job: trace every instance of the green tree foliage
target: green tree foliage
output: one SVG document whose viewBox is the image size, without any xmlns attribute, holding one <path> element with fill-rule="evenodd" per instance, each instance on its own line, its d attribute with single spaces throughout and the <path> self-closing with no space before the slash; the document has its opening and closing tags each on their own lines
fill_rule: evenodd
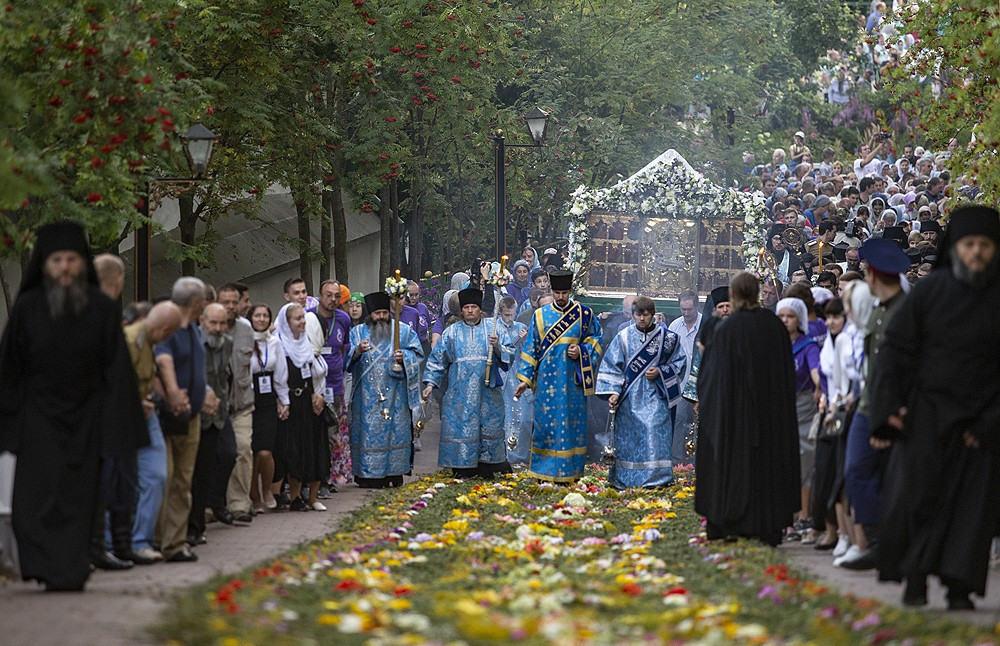
<svg viewBox="0 0 1000 646">
<path fill-rule="evenodd" d="M 6 158 L 3 176 L 18 175 L 21 182 L 15 187 L 5 181 L 0 226 L 5 238 L 0 250 L 6 256 L 22 256 L 31 229 L 50 220 L 69 217 L 85 222 L 97 247 L 114 245 L 126 223 L 135 217 L 135 202 L 145 173 L 156 167 L 173 147 L 178 97 L 193 89 L 182 80 L 163 74 L 166 67 L 179 73 L 187 68 L 183 60 L 159 44 L 175 26 L 176 10 L 156 11 L 143 2 L 120 3 L 107 0 L 79 0 L 55 4 L 23 2 L 10 3 L 0 18 L 0 66 L 6 82 L 14 78 L 21 89 L 19 111 L 22 119 L 5 118 L 2 140 L 17 158 Z M 38 161 L 23 168 L 11 168 L 17 159 Z M 13 93 L 4 101 L 18 101 Z M 22 194 L 20 203 L 11 204 Z"/>
<path fill-rule="evenodd" d="M 828 49 L 843 51 L 856 36 L 856 17 L 843 0 L 779 0 L 779 10 L 783 18 L 783 23 L 788 31 L 788 43 L 791 52 L 806 69 L 812 69 Z"/>
<path fill-rule="evenodd" d="M 933 3 L 916 3 L 911 11 L 899 17 L 905 26 L 901 31 L 912 32 L 917 39 L 900 65 L 889 73 L 889 86 L 901 112 L 897 118 L 915 121 L 928 147 L 933 150 L 945 150 L 954 139 L 957 144 L 948 163 L 954 177 L 965 175 L 964 182 L 979 184 L 985 201 L 994 202 L 1000 197 L 1000 165 L 996 153 L 1000 140 L 1000 92 L 996 75 L 1000 67 L 1000 6 L 987 0 L 941 0 Z"/>
<path fill-rule="evenodd" d="M 667 148 L 675 148 L 719 181 L 731 181 L 743 172 L 740 155 L 773 126 L 763 109 L 818 51 L 841 38 L 836 1 L 802 0 L 805 6 L 830 9 L 807 27 L 809 48 L 797 43 L 788 23 L 801 8 L 786 0 L 714 0 L 708 3 L 655 0 L 482 0 L 303 0 L 294 4 L 272 0 L 136 0 L 123 5 L 105 0 L 72 0 L 55 7 L 16 0 L 0 19 L 3 83 L 16 78 L 21 92 L 6 93 L 0 166 L 0 232 L 12 238 L 4 253 L 20 254 L 31 226 L 48 218 L 71 216 L 85 221 L 101 245 L 112 245 L 138 216 L 134 207 L 151 177 L 188 174 L 174 132 L 201 120 L 218 135 L 213 178 L 181 199 L 181 246 L 174 250 L 186 273 L 213 262 L 216 219 L 238 210 L 252 217 L 264 191 L 275 182 L 291 189 L 299 217 L 298 249 L 304 265 L 319 256 L 322 275 L 346 279 L 346 194 L 360 212 L 378 212 L 393 233 L 392 251 L 382 264 L 403 265 L 411 276 L 428 269 L 465 267 L 471 257 L 492 255 L 494 191 L 493 133 L 502 127 L 511 143 L 529 142 L 521 116 L 536 104 L 552 114 L 547 148 L 508 150 L 508 246 L 526 231 L 549 240 L 561 236 L 566 199 L 579 184 L 603 185 L 633 172 Z M 400 252 L 406 240 L 409 266 Z M 322 249 L 314 248 L 317 225 Z"/>
</svg>

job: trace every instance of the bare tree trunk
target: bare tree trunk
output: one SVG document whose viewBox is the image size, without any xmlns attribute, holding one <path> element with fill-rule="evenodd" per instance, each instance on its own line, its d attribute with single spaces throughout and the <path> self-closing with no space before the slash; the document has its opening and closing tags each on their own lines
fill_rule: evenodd
<svg viewBox="0 0 1000 646">
<path fill-rule="evenodd" d="M 188 192 L 181 194 L 178 198 L 178 202 L 180 214 L 179 226 L 181 243 L 186 247 L 193 247 L 196 242 L 196 236 L 197 214 L 194 208 L 194 196 L 192 192 Z M 182 261 L 182 275 L 187 276 L 194 276 L 196 271 L 196 263 L 194 259 L 185 256 Z"/>
<path fill-rule="evenodd" d="M 320 274 L 319 278 L 321 282 L 331 277 L 332 261 L 332 215 L 333 209 L 332 198 L 332 194 L 328 189 L 322 192 L 322 215 L 320 231 L 320 245 L 321 249 L 320 268 Z"/>
<path fill-rule="evenodd" d="M 340 179 L 343 169 L 340 169 L 333 184 L 334 189 L 332 193 L 332 217 L 335 271 L 337 280 L 344 284 L 349 284 L 348 253 L 348 239 L 346 223 L 346 216 Z"/>
<path fill-rule="evenodd" d="M 422 271 L 423 251 L 423 226 L 425 203 L 425 187 L 422 185 L 417 196 L 415 208 L 410 222 L 409 231 L 409 266 L 408 271 L 412 276 Z"/>
<path fill-rule="evenodd" d="M 388 185 L 382 187 L 379 192 L 380 204 L 379 209 L 380 231 L 380 249 L 379 278 L 388 276 L 392 269 L 392 261 L 393 257 L 392 248 L 392 219 L 396 218 L 392 210 L 390 201 L 391 189 Z"/>
<path fill-rule="evenodd" d="M 292 196 L 295 204 L 298 228 L 299 262 L 300 277 L 305 281 L 307 292 L 313 294 L 312 258 L 310 253 L 311 239 L 310 222 L 306 202 L 293 191 Z"/>
<path fill-rule="evenodd" d="M 399 214 L 399 206 L 398 183 L 394 178 L 391 183 L 390 196 L 390 231 L 391 243 L 390 268 L 396 268 L 401 267 L 403 263 L 402 248 L 402 239 Z"/>
<path fill-rule="evenodd" d="M 8 318 L 13 304 L 9 283 L 6 274 L 4 270 L 2 261 L 0 261 L 0 286 L 2 289 Z"/>
</svg>

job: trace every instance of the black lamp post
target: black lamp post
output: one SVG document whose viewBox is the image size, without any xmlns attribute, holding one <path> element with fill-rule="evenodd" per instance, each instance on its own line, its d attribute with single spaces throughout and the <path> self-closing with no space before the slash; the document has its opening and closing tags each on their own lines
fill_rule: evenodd
<svg viewBox="0 0 1000 646">
<path fill-rule="evenodd" d="M 135 229 L 134 246 L 135 276 L 134 274 L 134 301 L 145 301 L 150 298 L 151 286 L 151 243 L 152 233 L 149 202 L 153 199 L 161 199 L 164 195 L 177 196 L 189 190 L 207 178 L 207 172 L 212 156 L 216 135 L 200 123 L 193 126 L 180 136 L 185 155 L 192 175 L 191 177 L 158 177 L 147 181 L 144 198 L 141 202 L 138 209 L 141 216 L 141 224 Z"/>
<path fill-rule="evenodd" d="M 495 208 L 496 258 L 499 259 L 506 253 L 505 234 L 505 147 L 515 147 L 536 148 L 544 145 L 549 114 L 535 106 L 524 118 L 533 141 L 531 144 L 507 144 L 502 130 L 497 130 L 494 137 L 495 145 L 495 161 L 496 175 Z"/>
</svg>

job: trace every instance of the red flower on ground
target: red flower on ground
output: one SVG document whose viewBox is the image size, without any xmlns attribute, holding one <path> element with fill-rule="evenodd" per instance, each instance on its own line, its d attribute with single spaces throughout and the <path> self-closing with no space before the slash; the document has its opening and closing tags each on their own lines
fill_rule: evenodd
<svg viewBox="0 0 1000 646">
<path fill-rule="evenodd" d="M 636 583 L 626 583 L 622 588 L 622 592 L 628 595 L 633 596 L 638 596 L 644 593 L 640 585 Z"/>
</svg>

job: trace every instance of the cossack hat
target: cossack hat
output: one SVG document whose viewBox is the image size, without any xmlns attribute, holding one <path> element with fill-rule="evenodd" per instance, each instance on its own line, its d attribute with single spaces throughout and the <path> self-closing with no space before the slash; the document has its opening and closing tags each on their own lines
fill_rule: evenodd
<svg viewBox="0 0 1000 646">
<path fill-rule="evenodd" d="M 475 305 L 481 308 L 483 299 L 483 293 L 481 290 L 473 288 L 467 288 L 458 292 L 460 306 L 463 307 L 467 305 Z"/>
</svg>

